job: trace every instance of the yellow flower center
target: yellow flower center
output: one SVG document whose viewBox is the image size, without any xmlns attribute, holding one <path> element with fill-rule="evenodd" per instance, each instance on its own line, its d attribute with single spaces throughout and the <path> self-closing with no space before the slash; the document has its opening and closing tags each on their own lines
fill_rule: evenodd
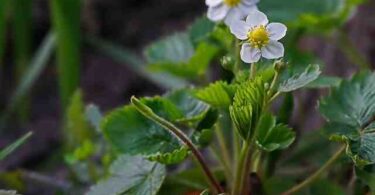
<svg viewBox="0 0 375 195">
<path fill-rule="evenodd" d="M 241 1 L 242 0 L 224 0 L 224 3 L 230 7 L 234 7 L 238 5 Z"/>
<path fill-rule="evenodd" d="M 267 30 L 264 25 L 260 25 L 253 28 L 249 31 L 247 35 L 250 45 L 256 48 L 261 48 L 265 46 L 269 43 L 269 35 Z"/>
</svg>

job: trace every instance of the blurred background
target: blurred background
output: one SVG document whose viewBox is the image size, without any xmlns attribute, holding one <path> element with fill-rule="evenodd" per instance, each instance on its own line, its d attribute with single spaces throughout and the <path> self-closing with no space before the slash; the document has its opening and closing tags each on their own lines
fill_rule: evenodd
<svg viewBox="0 0 375 195">
<path fill-rule="evenodd" d="M 33 131 L 33 136 L 15 152 L 0 163 L 0 189 L 16 189 L 25 194 L 49 194 L 72 187 L 69 171 L 63 159 L 65 114 L 72 96 L 79 88 L 85 104 L 94 103 L 103 112 L 127 103 L 131 95 L 143 96 L 163 93 L 168 88 L 153 80 L 143 68 L 144 60 L 143 48 L 163 36 L 186 30 L 195 19 L 204 15 L 207 9 L 203 0 L 192 1 L 188 0 L 163 1 L 157 0 L 48 0 L 0 0 L 0 139 L 0 148 L 4 147 L 29 131 Z M 331 30 L 323 35 L 314 33 L 304 35 L 298 42 L 298 49 L 311 53 L 320 60 L 324 67 L 324 73 L 333 76 L 342 76 L 347 77 L 362 67 L 374 68 L 375 60 L 375 0 L 368 0 L 359 6 L 346 23 L 338 29 Z M 296 101 L 300 107 L 295 107 L 294 117 L 290 123 L 298 129 L 304 131 L 313 130 L 320 127 L 322 120 L 315 111 L 317 97 L 324 91 L 315 90 L 296 94 Z"/>
</svg>

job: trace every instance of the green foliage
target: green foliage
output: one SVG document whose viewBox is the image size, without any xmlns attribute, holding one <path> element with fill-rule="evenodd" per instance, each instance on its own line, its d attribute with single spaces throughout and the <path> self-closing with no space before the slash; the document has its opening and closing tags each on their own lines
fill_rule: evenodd
<svg viewBox="0 0 375 195">
<path fill-rule="evenodd" d="M 166 170 L 164 166 L 154 162 L 149 161 L 140 156 L 134 156 L 122 155 L 111 165 L 110 170 L 110 175 L 108 179 L 101 181 L 97 184 L 89 189 L 88 195 L 115 195 L 119 194 L 128 195 L 142 195 L 147 194 L 152 195 L 156 195 L 158 191 L 162 184 L 166 174 Z"/>
<path fill-rule="evenodd" d="M 101 126 L 107 139 L 120 153 L 134 155 L 140 154 L 148 156 L 160 153 L 172 153 L 182 147 L 179 141 L 168 132 L 158 125 L 146 118 L 136 110 L 135 106 L 129 105 L 114 111 L 107 115 L 103 120 Z M 169 101 L 159 97 L 143 99 L 141 101 L 153 110 L 157 114 L 162 117 L 172 121 L 179 119 L 183 116 L 176 106 L 175 106 Z"/>
<path fill-rule="evenodd" d="M 253 80 L 248 81 L 239 86 L 234 96 L 233 102 L 229 109 L 231 118 L 239 134 L 244 140 L 248 140 L 254 132 L 265 105 L 266 103 L 266 91 L 262 79 L 258 77 Z"/>
<path fill-rule="evenodd" d="M 317 79 L 313 81 L 306 85 L 306 87 L 311 88 L 324 88 L 337 87 L 341 83 L 342 79 L 338 77 L 328 76 L 320 75 Z"/>
<path fill-rule="evenodd" d="M 14 151 L 20 146 L 28 140 L 26 139 L 29 139 L 32 134 L 32 132 L 28 132 L 28 133 L 21 137 L 11 144 L 5 148 L 1 150 L 0 151 L 0 161 L 4 159 L 7 156 Z"/>
<path fill-rule="evenodd" d="M 353 160 L 358 165 L 372 164 L 375 163 L 375 136 L 374 132 L 375 100 L 375 74 L 366 72 L 364 73 L 355 75 L 351 80 L 342 81 L 339 87 L 333 88 L 330 96 L 323 98 L 319 103 L 319 110 L 329 123 L 325 129 L 327 133 L 336 140 L 343 141 L 348 144 L 347 153 Z"/>
<path fill-rule="evenodd" d="M 158 153 L 150 155 L 147 158 L 152 161 L 156 161 L 163 164 L 174 164 L 180 162 L 182 162 L 187 157 L 189 153 L 189 149 L 183 146 L 182 147 L 175 150 L 171 152 L 165 153 L 158 152 Z"/>
<path fill-rule="evenodd" d="M 275 150 L 288 148 L 287 147 L 293 142 L 295 138 L 295 133 L 289 128 L 285 125 L 280 124 L 276 124 L 276 118 L 269 114 L 265 114 L 260 118 L 259 125 L 258 125 L 256 130 L 257 134 L 256 143 L 260 149 L 270 152 Z"/>
<path fill-rule="evenodd" d="M 289 73 L 287 69 L 283 74 L 288 74 L 287 79 L 281 81 L 278 88 L 278 91 L 283 92 L 288 92 L 293 91 L 299 88 L 303 87 L 316 79 L 317 79 L 321 72 L 319 66 L 317 65 L 310 65 L 306 67 L 306 68 L 303 72 L 291 73 Z"/>
<path fill-rule="evenodd" d="M 92 127 L 94 127 L 97 132 L 100 132 L 100 121 L 101 121 L 103 117 L 101 111 L 100 113 L 100 109 L 97 106 L 93 104 L 88 104 L 90 105 L 86 106 L 85 111 L 86 120 L 90 123 Z"/>
<path fill-rule="evenodd" d="M 66 114 L 67 114 L 66 118 L 65 133 L 64 131 L 66 138 L 66 146 L 68 150 L 71 150 L 80 145 L 86 140 L 91 137 L 92 133 L 85 116 L 85 106 L 82 97 L 82 92 L 79 90 L 77 90 L 72 97 L 71 101 L 68 107 L 67 108 Z"/>
<path fill-rule="evenodd" d="M 183 116 L 175 121 L 182 122 L 193 122 L 202 120 L 205 115 L 208 111 L 209 110 L 209 106 L 205 103 L 199 100 L 193 96 L 193 90 L 191 89 L 180 89 L 166 94 L 165 97 L 169 100 L 182 112 Z"/>
<path fill-rule="evenodd" d="M 54 30 L 56 34 L 57 42 L 57 64 L 59 77 L 60 97 L 63 110 L 65 111 L 71 97 L 77 88 L 79 84 L 80 60 L 80 19 L 81 1 L 77 0 L 52 0 L 48 3 L 50 3 L 52 22 Z"/>
<path fill-rule="evenodd" d="M 208 39 L 215 27 L 215 23 L 209 20 L 207 17 L 203 16 L 195 20 L 193 24 L 190 27 L 189 31 L 189 35 L 191 42 L 195 45 L 200 42 L 205 40 Z"/>
<path fill-rule="evenodd" d="M 363 167 L 365 168 L 361 169 L 357 167 L 355 170 L 356 176 L 367 185 L 368 185 L 371 190 L 371 192 L 375 192 L 375 179 L 374 168 L 373 166 L 369 166 L 367 167 Z"/>
<path fill-rule="evenodd" d="M 202 89 L 200 89 L 195 92 L 195 96 L 199 99 L 214 107 L 225 108 L 226 108 L 231 104 L 236 88 L 236 86 L 227 84 L 226 82 L 222 81 L 216 81 L 215 83 L 211 83 L 206 87 Z"/>
</svg>

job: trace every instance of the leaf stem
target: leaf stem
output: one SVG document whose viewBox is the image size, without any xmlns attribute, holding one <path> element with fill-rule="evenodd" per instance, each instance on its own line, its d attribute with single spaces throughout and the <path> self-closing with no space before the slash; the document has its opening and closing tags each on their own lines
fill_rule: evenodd
<svg viewBox="0 0 375 195">
<path fill-rule="evenodd" d="M 150 108 L 144 104 L 139 100 L 136 97 L 132 96 L 131 99 L 132 104 L 133 104 L 138 111 L 146 117 L 155 122 L 165 129 L 172 133 L 175 136 L 189 148 L 196 159 L 200 165 L 203 171 L 207 177 L 210 183 L 216 190 L 219 194 L 224 193 L 223 189 L 215 178 L 211 171 L 208 167 L 204 160 L 202 155 L 187 136 L 181 130 L 171 123 L 163 118 L 154 113 L 151 108 Z"/>
<path fill-rule="evenodd" d="M 291 195 L 297 192 L 313 183 L 314 181 L 320 177 L 322 173 L 326 172 L 342 154 L 345 150 L 346 146 L 344 145 L 339 148 L 339 149 L 323 166 L 310 176 L 307 178 L 302 182 L 291 188 L 282 194 L 283 195 Z"/>
</svg>

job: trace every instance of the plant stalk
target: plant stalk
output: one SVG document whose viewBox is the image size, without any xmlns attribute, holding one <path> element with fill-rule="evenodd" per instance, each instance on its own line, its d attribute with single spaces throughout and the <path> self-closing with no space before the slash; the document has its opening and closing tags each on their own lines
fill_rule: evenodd
<svg viewBox="0 0 375 195">
<path fill-rule="evenodd" d="M 144 104 L 135 97 L 134 96 L 130 99 L 132 103 L 138 111 L 146 117 L 155 122 L 165 129 L 172 133 L 174 135 L 183 143 L 190 149 L 193 155 L 196 159 L 200 165 L 203 171 L 207 177 L 210 183 L 215 189 L 219 194 L 224 193 L 223 189 L 215 178 L 211 171 L 208 167 L 204 160 L 202 155 L 187 136 L 181 130 L 171 123 L 163 118 L 154 113 L 151 108 L 150 108 Z"/>
<path fill-rule="evenodd" d="M 222 162 L 224 169 L 225 170 L 228 181 L 232 180 L 232 175 L 230 169 L 231 160 L 230 160 L 228 148 L 226 144 L 226 141 L 220 125 L 220 121 L 216 126 L 215 132 L 217 137 L 218 142 L 222 156 Z"/>
<path fill-rule="evenodd" d="M 250 77 L 248 78 L 252 79 L 255 78 L 256 74 L 256 64 L 254 63 L 253 62 L 250 66 Z"/>
<path fill-rule="evenodd" d="M 238 160 L 234 182 L 231 195 L 237 195 L 241 194 L 241 190 L 242 192 L 244 182 L 246 179 L 247 174 L 245 174 L 246 170 L 246 168 L 248 165 L 249 159 L 251 158 L 250 151 L 250 145 L 252 145 L 248 142 L 245 142 L 242 149 L 240 156 Z"/>
<path fill-rule="evenodd" d="M 339 149 L 323 166 L 309 177 L 304 180 L 304 181 L 300 183 L 283 193 L 281 194 L 284 195 L 291 195 L 310 185 L 320 177 L 322 173 L 326 172 L 339 158 L 343 153 L 345 150 L 346 146 L 344 145 L 339 148 Z"/>
</svg>

